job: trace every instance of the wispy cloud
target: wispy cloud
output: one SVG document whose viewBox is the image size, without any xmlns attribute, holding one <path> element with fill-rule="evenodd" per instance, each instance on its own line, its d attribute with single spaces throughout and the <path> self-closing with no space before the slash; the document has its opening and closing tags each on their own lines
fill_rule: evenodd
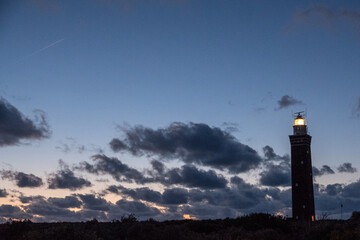
<svg viewBox="0 0 360 240">
<path fill-rule="evenodd" d="M 341 21 L 344 23 L 351 24 L 354 29 L 357 33 L 360 33 L 360 11 L 352 9 L 338 8 L 334 9 L 324 5 L 317 5 L 304 10 L 298 11 L 293 14 L 292 21 L 285 29 L 286 31 L 290 31 L 296 28 L 297 26 L 305 24 L 309 26 L 323 26 L 331 30 L 335 29 L 337 23 Z"/>
<path fill-rule="evenodd" d="M 360 118 L 360 97 L 359 97 L 353 107 L 353 116 L 357 118 Z"/>
</svg>

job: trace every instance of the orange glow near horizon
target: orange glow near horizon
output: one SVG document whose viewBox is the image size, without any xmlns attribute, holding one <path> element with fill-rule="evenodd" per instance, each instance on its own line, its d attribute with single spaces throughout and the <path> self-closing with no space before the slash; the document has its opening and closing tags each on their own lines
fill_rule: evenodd
<svg viewBox="0 0 360 240">
<path fill-rule="evenodd" d="M 197 218 L 193 216 L 192 216 L 189 214 L 184 214 L 183 217 L 183 219 L 191 220 L 195 220 Z"/>
</svg>

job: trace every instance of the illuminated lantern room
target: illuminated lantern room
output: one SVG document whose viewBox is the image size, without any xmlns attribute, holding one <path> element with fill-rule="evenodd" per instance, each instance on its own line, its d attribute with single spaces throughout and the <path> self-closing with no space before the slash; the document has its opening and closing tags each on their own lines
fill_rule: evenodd
<svg viewBox="0 0 360 240">
<path fill-rule="evenodd" d="M 301 114 L 303 112 L 298 112 L 296 117 L 294 121 L 293 130 L 293 134 L 296 135 L 306 135 L 307 133 L 307 126 L 306 121 Z"/>
</svg>

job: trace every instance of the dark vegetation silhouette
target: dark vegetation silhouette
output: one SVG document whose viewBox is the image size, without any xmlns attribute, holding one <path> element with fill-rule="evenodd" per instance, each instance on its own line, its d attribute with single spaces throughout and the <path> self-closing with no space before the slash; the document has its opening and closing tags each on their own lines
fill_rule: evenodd
<svg viewBox="0 0 360 240">
<path fill-rule="evenodd" d="M 111 222 L 99 222 L 95 219 L 85 222 L 72 223 L 68 222 L 48 223 L 34 223 L 29 220 L 17 221 L 8 222 L 0 225 L 0 239 L 46 239 L 54 240 L 59 239 L 63 240 L 84 239 L 101 239 L 152 240 L 159 239 L 182 240 L 196 240 L 200 239 L 211 240 L 269 239 L 279 240 L 286 239 L 335 240 L 339 239 L 344 240 L 349 240 L 360 239 L 360 212 L 353 212 L 352 217 L 348 220 L 321 220 L 308 224 L 279 216 L 261 213 L 252 214 L 234 219 L 229 218 L 213 220 L 178 220 L 159 222 L 153 219 L 142 221 L 138 221 L 134 215 L 123 216 L 120 220 L 114 220 Z"/>
</svg>

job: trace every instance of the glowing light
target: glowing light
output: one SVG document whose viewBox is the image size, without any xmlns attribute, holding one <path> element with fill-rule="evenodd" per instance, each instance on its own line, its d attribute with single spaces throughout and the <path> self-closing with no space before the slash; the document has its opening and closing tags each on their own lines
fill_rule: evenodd
<svg viewBox="0 0 360 240">
<path fill-rule="evenodd" d="M 73 207 L 75 208 L 69 208 L 67 209 L 74 212 L 78 212 L 82 210 L 83 209 L 79 208 Z"/>
<path fill-rule="evenodd" d="M 312 217 L 312 221 L 315 221 L 315 219 L 313 215 Z"/>
<path fill-rule="evenodd" d="M 279 216 L 284 217 L 284 214 L 280 212 L 276 212 L 275 215 L 275 216 Z"/>
<path fill-rule="evenodd" d="M 302 118 L 297 118 L 296 120 L 295 118 L 295 122 L 294 125 L 305 125 L 305 120 Z"/>
<path fill-rule="evenodd" d="M 189 214 L 184 214 L 183 217 L 184 219 L 193 220 L 197 218 L 193 216 L 192 216 Z"/>
</svg>

